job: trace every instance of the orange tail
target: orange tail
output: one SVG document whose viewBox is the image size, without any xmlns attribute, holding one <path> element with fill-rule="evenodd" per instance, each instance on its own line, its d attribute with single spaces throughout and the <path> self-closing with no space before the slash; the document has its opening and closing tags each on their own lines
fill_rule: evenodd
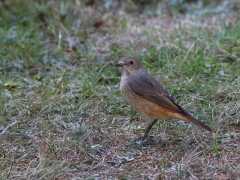
<svg viewBox="0 0 240 180">
<path fill-rule="evenodd" d="M 208 131 L 212 133 L 214 132 L 211 128 L 202 122 L 189 115 L 186 115 L 186 118 L 191 122 L 200 127 L 202 127 L 202 128 L 207 130 Z"/>
</svg>

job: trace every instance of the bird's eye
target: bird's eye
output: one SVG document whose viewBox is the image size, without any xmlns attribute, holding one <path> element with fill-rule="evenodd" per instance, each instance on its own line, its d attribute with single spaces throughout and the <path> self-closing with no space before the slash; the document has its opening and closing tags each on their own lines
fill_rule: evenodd
<svg viewBox="0 0 240 180">
<path fill-rule="evenodd" d="M 130 61 L 130 64 L 133 65 L 134 63 L 134 61 Z"/>
</svg>

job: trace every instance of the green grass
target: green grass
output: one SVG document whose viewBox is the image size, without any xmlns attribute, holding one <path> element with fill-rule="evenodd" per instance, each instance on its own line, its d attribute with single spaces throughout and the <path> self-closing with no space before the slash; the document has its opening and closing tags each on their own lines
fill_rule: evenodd
<svg viewBox="0 0 240 180">
<path fill-rule="evenodd" d="M 72 179 L 76 178 L 83 179 L 188 179 L 195 177 L 199 179 L 220 179 L 224 176 L 230 179 L 238 179 L 240 175 L 239 155 L 240 93 L 240 42 L 239 1 L 224 3 L 224 1 L 200 1 L 194 2 L 185 0 L 179 1 L 132 1 L 120 2 L 107 0 L 103 1 L 30 1 L 10 0 L 1 2 L 0 18 L 0 179 Z M 150 133 L 155 143 L 137 148 L 131 145 L 132 140 L 141 135 L 146 127 L 145 119 L 128 106 L 123 100 L 119 89 L 120 71 L 114 64 L 121 58 L 129 55 L 139 58 L 147 70 L 160 81 L 173 96 L 192 114 L 216 130 L 216 134 L 210 134 L 192 124 L 174 120 L 158 121 Z"/>
</svg>

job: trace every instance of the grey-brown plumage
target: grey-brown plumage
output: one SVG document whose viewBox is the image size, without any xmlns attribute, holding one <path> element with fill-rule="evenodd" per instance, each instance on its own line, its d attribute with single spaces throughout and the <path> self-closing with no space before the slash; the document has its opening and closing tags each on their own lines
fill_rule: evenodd
<svg viewBox="0 0 240 180">
<path fill-rule="evenodd" d="M 149 125 L 142 140 L 145 138 L 155 122 L 157 118 L 163 119 L 172 118 L 190 122 L 207 130 L 212 133 L 212 129 L 200 121 L 196 119 L 188 113 L 185 109 L 181 107 L 175 99 L 166 91 L 162 85 L 143 68 L 140 61 L 132 57 L 125 57 L 120 60 L 116 65 L 121 67 L 122 74 L 121 78 L 120 87 L 122 94 L 125 100 L 137 111 L 148 119 L 148 123 Z M 153 117 L 155 120 L 151 121 Z"/>
</svg>

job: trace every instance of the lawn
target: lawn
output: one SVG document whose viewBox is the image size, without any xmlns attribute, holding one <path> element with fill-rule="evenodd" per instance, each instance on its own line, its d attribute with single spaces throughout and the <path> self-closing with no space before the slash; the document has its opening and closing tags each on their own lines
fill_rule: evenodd
<svg viewBox="0 0 240 180">
<path fill-rule="evenodd" d="M 240 0 L 223 1 L 207 0 L 192 1 L 188 0 L 150 0 L 142 1 L 130 0 L 126 1 L 98 0 L 64 0 L 60 1 L 48 0 L 25 1 L 15 0 L 2 1 L 0 3 L 0 179 L 121 179 L 208 179 L 221 180 L 240 179 Z M 150 74 L 158 79 L 180 104 L 194 116 L 215 130 L 213 135 L 192 124 L 174 120 L 159 120 L 150 132 L 149 143 L 139 147 L 131 143 L 134 139 L 142 135 L 147 125 L 144 117 L 137 113 L 123 100 L 119 87 L 121 73 L 119 68 L 114 65 L 124 56 L 132 56 L 140 59 Z"/>
</svg>

